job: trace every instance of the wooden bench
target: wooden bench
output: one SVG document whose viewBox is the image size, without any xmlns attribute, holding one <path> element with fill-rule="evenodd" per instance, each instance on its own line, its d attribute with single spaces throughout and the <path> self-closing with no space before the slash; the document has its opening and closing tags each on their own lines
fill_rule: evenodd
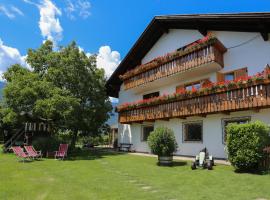
<svg viewBox="0 0 270 200">
<path fill-rule="evenodd" d="M 131 148 L 131 146 L 134 144 L 126 143 L 120 143 L 120 146 L 118 148 L 119 151 L 128 151 L 129 152 Z"/>
</svg>

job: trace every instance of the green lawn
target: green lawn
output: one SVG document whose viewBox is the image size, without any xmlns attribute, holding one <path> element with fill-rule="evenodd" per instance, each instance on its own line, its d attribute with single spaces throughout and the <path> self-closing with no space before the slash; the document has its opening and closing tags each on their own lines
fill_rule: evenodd
<svg viewBox="0 0 270 200">
<path fill-rule="evenodd" d="M 11 154 L 0 154 L 0 200 L 24 199 L 29 200 L 48 199 L 65 200 L 72 199 L 77 200 L 88 199 L 93 200 L 106 199 L 141 200 L 146 199 L 157 200 L 161 199 L 198 200 L 202 199 L 207 200 L 244 200 L 264 198 L 265 199 L 270 199 L 270 175 L 239 174 L 234 172 L 232 167 L 219 165 L 215 167 L 213 171 L 203 170 L 192 171 L 189 163 L 177 161 L 173 167 L 157 167 L 155 158 L 123 154 L 105 153 L 100 153 L 92 154 L 89 152 L 85 152 L 66 161 L 58 161 L 51 159 L 47 159 L 26 163 L 17 162 L 15 156 Z"/>
</svg>

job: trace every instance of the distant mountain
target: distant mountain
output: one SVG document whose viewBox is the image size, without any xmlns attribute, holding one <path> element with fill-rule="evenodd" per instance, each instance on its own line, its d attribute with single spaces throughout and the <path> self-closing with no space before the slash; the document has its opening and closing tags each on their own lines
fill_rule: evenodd
<svg viewBox="0 0 270 200">
<path fill-rule="evenodd" d="M 4 82 L 0 82 L 0 98 L 2 98 L 3 92 L 3 88 L 5 87 L 5 83 Z"/>
<path fill-rule="evenodd" d="M 114 125 L 118 123 L 118 113 L 115 112 L 115 109 L 118 104 L 119 103 L 114 103 L 112 102 L 113 109 L 111 113 L 110 112 L 110 117 L 107 122 L 107 124 L 111 126 L 112 125 Z"/>
</svg>

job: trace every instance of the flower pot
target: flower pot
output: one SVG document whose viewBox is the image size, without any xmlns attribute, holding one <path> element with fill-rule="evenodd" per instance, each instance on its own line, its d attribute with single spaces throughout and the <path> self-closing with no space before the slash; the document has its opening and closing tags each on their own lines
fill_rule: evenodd
<svg viewBox="0 0 270 200">
<path fill-rule="evenodd" d="M 171 166 L 173 162 L 173 156 L 158 156 L 158 164 L 164 166 Z"/>
</svg>

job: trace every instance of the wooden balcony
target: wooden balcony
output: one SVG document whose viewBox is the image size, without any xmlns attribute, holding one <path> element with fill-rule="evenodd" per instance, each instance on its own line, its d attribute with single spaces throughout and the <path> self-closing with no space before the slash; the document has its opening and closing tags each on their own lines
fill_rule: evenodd
<svg viewBox="0 0 270 200">
<path fill-rule="evenodd" d="M 173 55 L 169 54 L 165 56 L 152 61 L 149 63 L 144 65 L 138 66 L 133 70 L 128 72 L 121 77 L 124 81 L 124 88 L 129 89 L 143 85 L 152 82 L 156 80 L 174 75 L 181 74 L 201 68 L 202 71 L 199 73 L 211 70 L 216 71 L 220 70 L 224 66 L 223 59 L 223 55 L 226 49 L 221 42 L 216 39 L 209 43 L 200 46 L 196 48 L 189 48 L 186 50 L 182 50 L 178 55 L 175 51 Z"/>
<path fill-rule="evenodd" d="M 254 83 L 251 85 L 247 85 L 241 88 L 229 89 L 210 94 L 204 94 L 193 97 L 175 101 L 171 101 L 167 103 L 163 103 L 151 106 L 146 106 L 128 110 L 124 110 L 119 112 L 119 122 L 124 124 L 135 123 L 139 123 L 145 121 L 164 120 L 172 118 L 185 118 L 191 116 L 202 116 L 204 117 L 209 114 L 220 113 L 228 113 L 236 111 L 249 110 L 258 110 L 262 108 L 270 107 L 270 80 L 265 80 L 260 83 Z"/>
</svg>

